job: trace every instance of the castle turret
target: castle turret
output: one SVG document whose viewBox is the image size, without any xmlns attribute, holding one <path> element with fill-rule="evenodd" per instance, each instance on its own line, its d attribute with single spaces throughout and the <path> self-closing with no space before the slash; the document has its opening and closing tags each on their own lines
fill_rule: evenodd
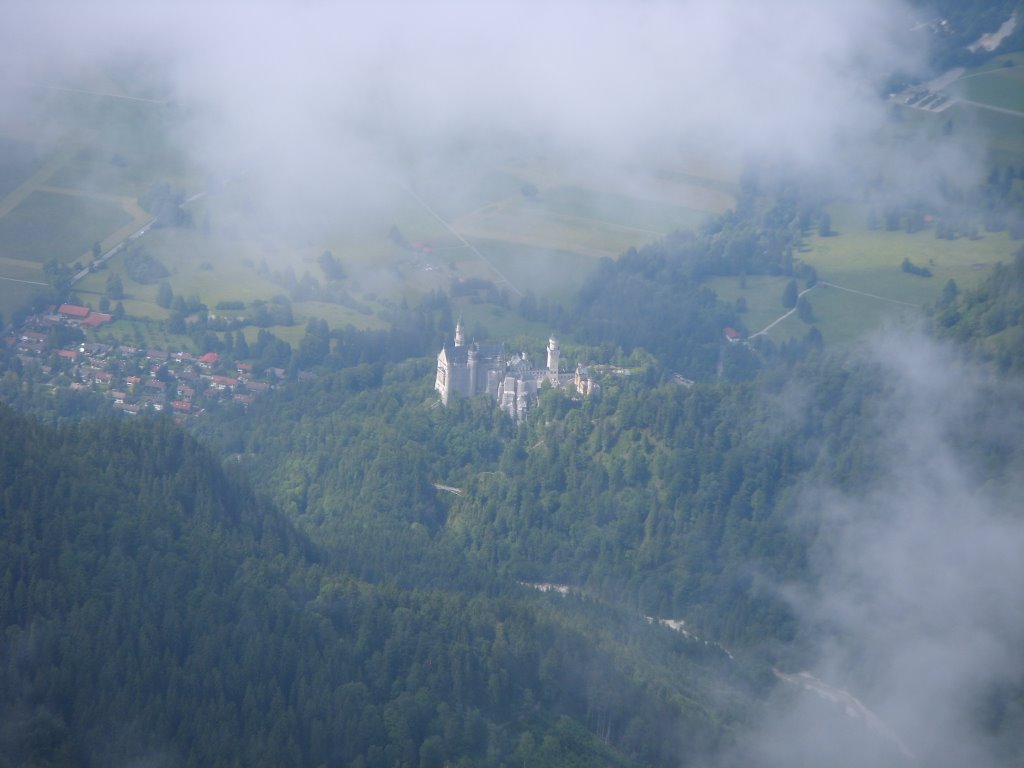
<svg viewBox="0 0 1024 768">
<path fill-rule="evenodd" d="M 461 314 L 460 316 L 455 329 L 454 346 L 457 348 L 464 346 L 464 334 Z"/>
<path fill-rule="evenodd" d="M 557 376 L 559 372 L 560 353 L 558 340 L 553 334 L 549 339 L 547 350 L 547 370 L 550 375 Z"/>
<path fill-rule="evenodd" d="M 467 359 L 469 382 L 469 396 L 477 395 L 478 369 L 478 345 L 474 343 L 469 347 Z"/>
</svg>

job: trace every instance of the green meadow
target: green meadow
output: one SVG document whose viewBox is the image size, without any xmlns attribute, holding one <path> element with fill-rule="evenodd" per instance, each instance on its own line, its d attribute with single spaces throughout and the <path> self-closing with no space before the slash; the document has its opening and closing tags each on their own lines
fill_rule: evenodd
<svg viewBox="0 0 1024 768">
<path fill-rule="evenodd" d="M 936 238 L 932 228 L 910 234 L 900 231 L 869 230 L 857 221 L 867 213 L 854 207 L 835 206 L 832 210 L 833 227 L 841 234 L 830 237 L 810 236 L 800 258 L 815 268 L 821 281 L 833 284 L 816 288 L 805 296 L 812 306 L 816 325 L 828 343 L 851 341 L 887 322 L 901 322 L 938 300 L 947 282 L 953 278 L 961 290 L 974 286 L 1000 261 L 1007 261 L 1020 245 L 1011 241 L 1006 233 L 985 233 L 978 241 L 962 238 L 952 241 Z M 786 312 L 781 303 L 785 278 L 747 277 L 747 290 L 738 289 L 738 278 L 717 278 L 711 285 L 723 299 L 734 301 L 740 294 L 745 297 L 749 310 L 743 319 L 751 332 L 756 332 Z M 775 340 L 804 335 L 808 327 L 795 314 L 770 330 L 768 335 Z M 903 258 L 932 272 L 932 277 L 923 277 L 901 271 Z"/>
<path fill-rule="evenodd" d="M 15 191 L 23 182 L 43 167 L 44 159 L 32 142 L 16 138 L 0 136 L 0 200 Z"/>
<path fill-rule="evenodd" d="M 980 67 L 968 70 L 944 90 L 950 95 L 993 107 L 989 109 L 965 103 L 956 103 L 938 116 L 980 133 L 987 144 L 990 161 L 999 166 L 1024 162 L 1024 51 L 999 56 Z M 1010 110 L 1018 114 L 1011 114 L 997 110 Z"/>
<path fill-rule="evenodd" d="M 1000 108 L 1024 112 L 1024 53 L 1002 55 L 980 67 L 968 70 L 958 79 L 946 87 L 945 91 L 951 95 Z"/>
<path fill-rule="evenodd" d="M 805 323 L 795 312 L 772 328 L 767 337 L 776 342 L 802 338 L 812 326 L 818 328 L 826 342 L 831 345 L 855 342 L 875 330 L 890 325 L 903 325 L 915 323 L 921 316 L 919 310 L 848 292 L 828 285 L 812 289 L 803 297 L 812 305 L 812 323 Z"/>
<path fill-rule="evenodd" d="M 130 222 L 131 218 L 116 201 L 36 190 L 15 208 L 0 219 L 0 256 L 22 260 L 44 262 L 52 258 L 62 262 L 73 262 L 86 253 L 94 242 L 102 240 L 112 231 Z"/>
<path fill-rule="evenodd" d="M 747 277 L 743 280 L 734 276 L 712 278 L 706 282 L 722 301 L 735 305 L 738 299 L 743 298 L 748 310 L 739 316 L 749 333 L 756 333 L 777 319 L 787 311 L 782 304 L 783 291 L 790 278 L 778 276 L 755 275 Z"/>
</svg>

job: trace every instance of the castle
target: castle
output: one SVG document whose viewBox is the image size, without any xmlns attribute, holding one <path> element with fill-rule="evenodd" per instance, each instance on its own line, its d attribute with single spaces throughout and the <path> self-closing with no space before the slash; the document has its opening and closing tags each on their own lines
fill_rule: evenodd
<svg viewBox="0 0 1024 768">
<path fill-rule="evenodd" d="M 589 378 L 582 379 L 580 370 L 573 374 L 559 373 L 560 351 L 557 338 L 552 335 L 547 344 L 547 368 L 533 368 L 525 353 L 506 359 L 504 345 L 481 345 L 474 342 L 466 346 L 461 317 L 455 329 L 454 345 L 450 350 L 446 344 L 438 354 L 435 388 L 445 406 L 453 396 L 470 397 L 484 393 L 497 403 L 500 409 L 518 422 L 524 421 L 544 381 L 555 387 L 575 386 L 578 392 L 589 394 L 595 386 Z"/>
</svg>

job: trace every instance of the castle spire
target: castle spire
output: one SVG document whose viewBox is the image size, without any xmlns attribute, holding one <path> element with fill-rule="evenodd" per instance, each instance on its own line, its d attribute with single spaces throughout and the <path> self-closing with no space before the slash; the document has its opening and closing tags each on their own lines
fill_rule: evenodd
<svg viewBox="0 0 1024 768">
<path fill-rule="evenodd" d="M 455 329 L 454 346 L 457 348 L 464 346 L 464 335 L 461 312 Z"/>
</svg>

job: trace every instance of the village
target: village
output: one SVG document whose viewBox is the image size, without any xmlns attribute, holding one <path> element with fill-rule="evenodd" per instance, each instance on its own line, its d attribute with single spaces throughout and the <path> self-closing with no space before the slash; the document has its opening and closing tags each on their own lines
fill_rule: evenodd
<svg viewBox="0 0 1024 768">
<path fill-rule="evenodd" d="M 208 408 L 234 403 L 246 408 L 257 398 L 283 385 L 287 375 L 285 368 L 270 368 L 255 372 L 252 363 L 209 352 L 199 355 L 179 350 L 144 349 L 128 344 L 104 344 L 84 340 L 82 329 L 99 327 L 113 321 L 113 316 L 73 304 L 64 304 L 28 318 L 20 327 L 8 330 L 2 340 L 3 347 L 15 356 L 22 372 L 35 374 L 38 380 L 55 388 L 65 387 L 73 391 L 90 391 L 109 399 L 114 408 L 130 415 L 145 410 L 173 412 L 179 422 L 200 416 Z M 315 374 L 302 371 L 297 378 L 302 381 L 309 381 Z"/>
</svg>

